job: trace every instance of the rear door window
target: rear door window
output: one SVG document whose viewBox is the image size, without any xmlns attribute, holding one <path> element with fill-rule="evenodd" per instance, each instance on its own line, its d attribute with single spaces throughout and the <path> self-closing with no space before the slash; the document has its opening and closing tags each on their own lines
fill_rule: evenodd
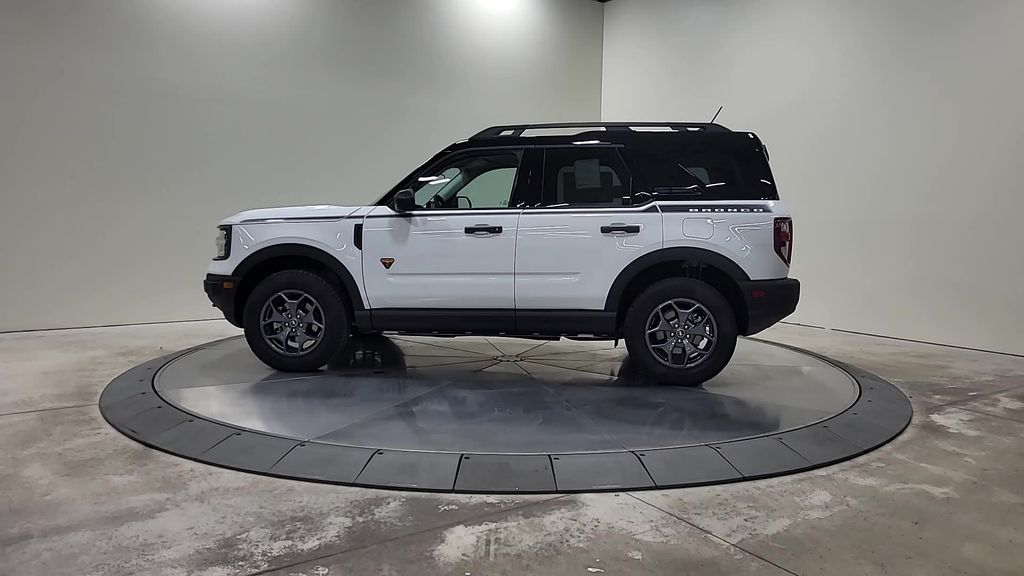
<svg viewBox="0 0 1024 576">
<path fill-rule="evenodd" d="M 544 150 L 542 204 L 551 207 L 573 206 L 596 207 L 627 205 L 630 193 L 631 178 L 616 148 L 608 147 L 577 146 L 562 148 L 548 148 Z"/>
</svg>

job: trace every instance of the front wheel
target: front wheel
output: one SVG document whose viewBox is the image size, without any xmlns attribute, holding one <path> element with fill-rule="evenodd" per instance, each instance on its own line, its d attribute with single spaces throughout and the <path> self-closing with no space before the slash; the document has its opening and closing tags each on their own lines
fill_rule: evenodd
<svg viewBox="0 0 1024 576">
<path fill-rule="evenodd" d="M 294 372 L 314 371 L 324 366 L 347 341 L 351 330 L 351 322 L 343 300 L 337 289 L 319 275 L 303 270 L 286 270 L 269 275 L 257 285 L 246 301 L 243 313 L 246 340 L 256 356 L 270 367 L 281 371 Z"/>
<path fill-rule="evenodd" d="M 684 386 L 697 386 L 715 376 L 727 365 L 735 349 L 737 334 L 735 315 L 730 305 L 718 291 L 707 283 L 692 279 L 667 279 L 654 284 L 636 298 L 627 312 L 624 326 L 626 347 L 642 375 L 652 379 L 657 383 Z"/>
</svg>

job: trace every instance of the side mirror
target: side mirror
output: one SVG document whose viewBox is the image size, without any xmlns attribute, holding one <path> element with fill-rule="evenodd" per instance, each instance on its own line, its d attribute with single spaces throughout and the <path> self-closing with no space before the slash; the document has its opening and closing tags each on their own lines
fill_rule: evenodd
<svg viewBox="0 0 1024 576">
<path fill-rule="evenodd" d="M 415 198 L 414 193 L 412 189 L 401 189 L 395 193 L 392 204 L 394 210 L 401 213 L 410 212 L 416 209 Z"/>
</svg>

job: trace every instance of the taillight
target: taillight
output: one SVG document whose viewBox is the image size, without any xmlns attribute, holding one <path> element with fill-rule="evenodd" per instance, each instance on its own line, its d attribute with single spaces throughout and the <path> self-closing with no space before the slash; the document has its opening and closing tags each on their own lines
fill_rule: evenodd
<svg viewBox="0 0 1024 576">
<path fill-rule="evenodd" d="M 793 237 L 793 226 L 791 217 L 774 218 L 774 247 L 775 251 L 788 267 L 790 264 L 792 255 Z"/>
</svg>

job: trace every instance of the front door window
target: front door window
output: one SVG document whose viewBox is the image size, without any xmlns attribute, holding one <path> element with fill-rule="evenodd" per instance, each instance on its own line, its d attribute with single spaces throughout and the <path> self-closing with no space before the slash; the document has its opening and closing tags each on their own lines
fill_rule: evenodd
<svg viewBox="0 0 1024 576">
<path fill-rule="evenodd" d="M 460 154 L 445 159 L 416 178 L 411 187 L 414 191 L 417 206 L 427 209 L 486 209 L 514 207 L 512 200 L 523 152 L 516 150 L 501 150 Z"/>
</svg>

